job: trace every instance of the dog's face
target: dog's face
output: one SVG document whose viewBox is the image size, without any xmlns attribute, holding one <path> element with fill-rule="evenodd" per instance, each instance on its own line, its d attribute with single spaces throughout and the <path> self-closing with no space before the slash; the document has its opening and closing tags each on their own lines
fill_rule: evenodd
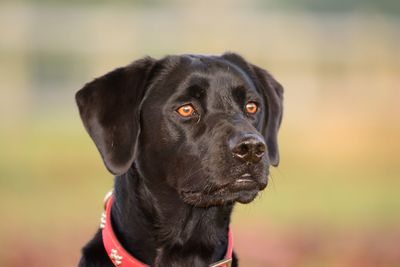
<svg viewBox="0 0 400 267">
<path fill-rule="evenodd" d="M 282 87 L 265 71 L 248 63 L 242 58 L 234 54 L 226 54 L 220 57 L 206 56 L 171 56 L 160 60 L 146 59 L 138 61 L 127 67 L 110 73 L 85 86 L 76 96 L 83 120 L 85 125 L 100 151 L 108 169 L 115 174 L 121 174 L 127 171 L 133 163 L 148 183 L 165 184 L 174 189 L 186 203 L 202 207 L 234 202 L 249 203 L 267 184 L 270 164 L 277 166 L 279 159 L 276 137 L 282 114 Z"/>
</svg>

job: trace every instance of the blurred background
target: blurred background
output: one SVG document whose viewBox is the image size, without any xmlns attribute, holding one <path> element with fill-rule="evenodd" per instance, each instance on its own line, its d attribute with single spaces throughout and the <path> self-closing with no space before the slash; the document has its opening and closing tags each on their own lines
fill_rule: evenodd
<svg viewBox="0 0 400 267">
<path fill-rule="evenodd" d="M 74 93 L 90 80 L 145 55 L 161 57 L 167 54 L 195 53 L 220 54 L 226 51 L 237 51 L 250 61 L 269 70 L 285 86 L 285 114 L 280 134 L 281 165 L 272 171 L 272 181 L 263 195 L 250 205 L 237 205 L 233 218 L 236 247 L 243 267 L 339 267 L 400 266 L 400 0 L 302 0 L 166 1 L 156 0 L 140 1 L 68 0 L 4 1 L 0 4 L 0 206 L 2 217 L 0 232 L 0 266 L 10 267 L 29 266 L 76 266 L 80 256 L 80 249 L 92 236 L 98 226 L 104 194 L 112 187 L 113 178 L 106 170 L 95 147 L 82 126 L 74 100 Z"/>
</svg>

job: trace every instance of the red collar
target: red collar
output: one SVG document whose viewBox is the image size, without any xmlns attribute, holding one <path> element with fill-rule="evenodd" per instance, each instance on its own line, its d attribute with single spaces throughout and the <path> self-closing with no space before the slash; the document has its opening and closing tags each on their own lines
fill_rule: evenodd
<svg viewBox="0 0 400 267">
<path fill-rule="evenodd" d="M 104 246 L 107 254 L 115 266 L 122 267 L 149 267 L 149 266 L 141 262 L 128 253 L 121 245 L 116 237 L 111 225 L 110 215 L 112 203 L 113 202 L 112 191 L 110 191 L 106 196 L 104 200 L 105 204 L 105 210 L 102 215 L 101 220 L 100 228 L 102 229 L 102 237 Z M 223 260 L 217 262 L 210 265 L 210 267 L 227 267 L 231 266 L 232 259 L 233 245 L 233 239 L 231 230 L 229 228 L 228 235 L 228 246 L 227 251 Z"/>
</svg>

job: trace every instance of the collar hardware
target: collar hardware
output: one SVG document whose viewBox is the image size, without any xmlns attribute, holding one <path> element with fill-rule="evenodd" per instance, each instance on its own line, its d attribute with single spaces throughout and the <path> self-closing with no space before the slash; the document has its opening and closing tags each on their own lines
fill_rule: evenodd
<svg viewBox="0 0 400 267">
<path fill-rule="evenodd" d="M 123 257 L 119 255 L 118 256 L 118 251 L 115 249 L 111 249 L 110 257 L 115 265 L 118 266 L 123 263 L 122 262 Z"/>
</svg>

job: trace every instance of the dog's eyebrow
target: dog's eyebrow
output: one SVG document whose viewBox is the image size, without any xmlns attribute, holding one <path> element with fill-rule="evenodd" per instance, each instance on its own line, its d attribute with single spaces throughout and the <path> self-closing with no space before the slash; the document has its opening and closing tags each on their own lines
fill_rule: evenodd
<svg viewBox="0 0 400 267">
<path fill-rule="evenodd" d="M 188 84 L 188 88 L 195 86 L 201 88 L 205 89 L 209 87 L 209 82 L 207 78 L 198 76 L 194 76 L 190 78 Z"/>
<path fill-rule="evenodd" d="M 198 99 L 203 97 L 206 93 L 206 90 L 209 86 L 209 82 L 206 78 L 202 77 L 194 76 L 189 80 L 187 88 L 187 92 L 190 96 Z"/>
<path fill-rule="evenodd" d="M 232 96 L 236 103 L 242 106 L 245 102 L 246 101 L 247 91 L 245 87 L 243 86 L 235 86 L 232 90 Z"/>
</svg>

